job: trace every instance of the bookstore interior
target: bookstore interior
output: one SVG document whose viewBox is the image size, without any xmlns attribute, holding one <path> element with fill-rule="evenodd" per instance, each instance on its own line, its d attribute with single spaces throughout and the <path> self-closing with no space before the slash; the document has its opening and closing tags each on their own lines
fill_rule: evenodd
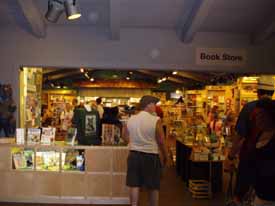
<svg viewBox="0 0 275 206">
<path fill-rule="evenodd" d="M 165 141 L 169 155 L 169 165 L 176 167 L 177 174 L 182 176 L 194 198 L 212 196 L 212 192 L 221 190 L 220 181 L 214 180 L 215 172 L 219 172 L 219 165 L 205 175 L 199 172 L 190 174 L 193 167 L 186 169 L 186 161 L 220 163 L 225 159 L 226 149 L 230 146 L 236 120 L 243 105 L 257 99 L 257 80 L 260 75 L 228 74 L 215 72 L 203 73 L 176 71 L 130 70 L 100 70 L 88 68 L 69 69 L 51 68 L 23 67 L 20 71 L 20 98 L 19 109 L 15 106 L 10 85 L 1 85 L 1 137 L 8 137 L 14 142 L 7 144 L 1 144 L 0 156 L 2 163 L 0 167 L 0 178 L 3 183 L 0 187 L 0 196 L 3 201 L 18 200 L 43 202 L 49 200 L 60 203 L 73 199 L 79 202 L 90 203 L 128 203 L 128 191 L 125 185 L 127 150 L 126 144 L 122 138 L 122 126 L 130 116 L 138 112 L 138 102 L 143 95 L 152 95 L 159 98 L 156 113 L 162 120 L 165 136 Z M 196 184 L 206 184 L 207 192 L 196 191 Z M 16 127 L 15 115 L 17 111 L 20 116 Z M 209 169 L 202 164 L 201 170 Z M 9 190 L 3 189 L 8 185 Z"/>
</svg>

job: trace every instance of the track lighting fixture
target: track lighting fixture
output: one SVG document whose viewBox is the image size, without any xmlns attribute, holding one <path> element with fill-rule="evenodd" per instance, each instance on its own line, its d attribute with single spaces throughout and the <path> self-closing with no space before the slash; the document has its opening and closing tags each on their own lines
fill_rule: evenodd
<svg viewBox="0 0 275 206">
<path fill-rule="evenodd" d="M 79 18 L 81 15 L 77 6 L 76 1 L 77 0 L 48 0 L 48 9 L 45 16 L 47 20 L 51 22 L 56 23 L 63 12 L 65 9 L 66 15 L 68 20 L 73 20 Z"/>
<path fill-rule="evenodd" d="M 48 3 L 48 8 L 47 12 L 45 16 L 47 20 L 51 22 L 56 23 L 63 12 L 64 10 L 64 6 L 62 1 L 58 0 L 49 0 Z"/>
<path fill-rule="evenodd" d="M 68 20 L 71 20 L 79 18 L 81 15 L 77 6 L 76 1 L 77 0 L 65 0 L 64 4 L 66 13 Z"/>
</svg>

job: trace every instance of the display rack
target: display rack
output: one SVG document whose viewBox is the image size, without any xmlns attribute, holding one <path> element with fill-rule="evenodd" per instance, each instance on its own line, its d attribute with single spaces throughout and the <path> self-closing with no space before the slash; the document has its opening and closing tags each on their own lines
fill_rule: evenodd
<svg viewBox="0 0 275 206">
<path fill-rule="evenodd" d="M 0 167 L 0 202 L 7 202 L 43 203 L 64 204 L 68 203 L 73 204 L 129 204 L 128 189 L 125 184 L 128 152 L 128 147 L 122 146 L 115 147 L 109 146 L 56 146 L 34 145 L 30 146 L 10 144 L 0 145 L 0 158 L 1 162 Z M 54 170 L 44 167 L 43 161 L 38 160 L 39 152 L 50 152 L 54 153 Z M 21 166 L 16 168 L 14 162 L 14 158 L 16 154 L 21 154 L 20 160 L 23 159 Z M 79 169 L 66 164 L 75 160 L 79 167 Z M 68 160 L 64 157 L 64 153 L 70 153 Z M 79 154 L 85 159 L 78 159 Z M 81 167 L 80 162 L 85 164 Z"/>
</svg>

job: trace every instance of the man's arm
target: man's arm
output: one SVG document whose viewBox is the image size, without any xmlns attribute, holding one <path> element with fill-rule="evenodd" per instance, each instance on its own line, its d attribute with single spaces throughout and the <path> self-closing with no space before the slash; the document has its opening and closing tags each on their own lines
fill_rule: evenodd
<svg viewBox="0 0 275 206">
<path fill-rule="evenodd" d="M 166 165 L 167 161 L 167 157 L 168 157 L 166 149 L 164 142 L 164 134 L 162 124 L 160 118 L 157 122 L 156 127 L 156 140 L 160 151 L 162 155 L 163 160 L 163 164 Z"/>
<path fill-rule="evenodd" d="M 228 152 L 228 157 L 229 159 L 233 159 L 238 155 L 243 144 L 245 138 L 240 136 L 241 135 L 236 134 L 233 139 L 232 145 L 232 149 L 231 147 L 229 154 Z"/>
</svg>

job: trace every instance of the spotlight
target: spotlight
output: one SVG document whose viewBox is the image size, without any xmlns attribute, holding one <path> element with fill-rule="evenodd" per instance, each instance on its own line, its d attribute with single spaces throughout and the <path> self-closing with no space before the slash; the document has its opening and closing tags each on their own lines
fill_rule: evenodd
<svg viewBox="0 0 275 206">
<path fill-rule="evenodd" d="M 84 68 L 80 68 L 80 72 L 83 73 L 84 73 L 85 69 L 84 71 Z"/>
<path fill-rule="evenodd" d="M 172 74 L 175 75 L 179 72 L 176 71 L 173 71 Z"/>
<path fill-rule="evenodd" d="M 127 75 L 126 80 L 130 80 L 130 77 L 128 76 Z"/>
<path fill-rule="evenodd" d="M 46 15 L 45 13 L 45 18 L 49 21 L 55 23 L 56 23 L 63 12 L 64 10 L 64 6 L 62 1 L 58 0 L 49 0 L 48 3 L 48 9 Z"/>
<path fill-rule="evenodd" d="M 90 81 L 93 82 L 94 80 L 94 78 L 90 78 Z"/>
<path fill-rule="evenodd" d="M 79 18 L 81 15 L 78 8 L 76 4 L 76 0 L 65 0 L 64 3 L 66 13 L 68 20 L 71 20 Z"/>
</svg>

